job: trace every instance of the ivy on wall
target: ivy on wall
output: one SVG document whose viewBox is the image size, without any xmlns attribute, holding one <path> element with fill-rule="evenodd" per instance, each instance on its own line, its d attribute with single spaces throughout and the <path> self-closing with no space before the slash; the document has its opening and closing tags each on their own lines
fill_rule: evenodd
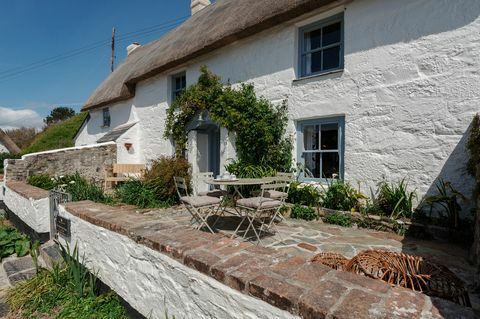
<svg viewBox="0 0 480 319">
<path fill-rule="evenodd" d="M 242 166 L 247 166 L 251 165 L 269 167 L 279 171 L 290 171 L 292 160 L 292 142 L 284 136 L 287 123 L 287 105 L 285 100 L 281 105 L 274 105 L 266 99 L 256 95 L 253 84 L 241 84 L 239 88 L 234 88 L 229 84 L 223 85 L 219 77 L 208 70 L 206 66 L 201 66 L 201 74 L 197 83 L 190 86 L 172 103 L 167 112 L 165 138 L 172 137 L 175 142 L 177 156 L 184 154 L 187 140 L 187 126 L 199 112 L 206 110 L 213 121 L 236 135 L 236 150 L 238 159 L 235 164 Z"/>
<path fill-rule="evenodd" d="M 476 177 L 476 168 L 480 163 L 480 117 L 477 113 L 472 121 L 470 134 L 467 143 L 467 147 L 469 151 L 470 156 L 467 167 L 468 172 L 472 175 Z"/>
</svg>

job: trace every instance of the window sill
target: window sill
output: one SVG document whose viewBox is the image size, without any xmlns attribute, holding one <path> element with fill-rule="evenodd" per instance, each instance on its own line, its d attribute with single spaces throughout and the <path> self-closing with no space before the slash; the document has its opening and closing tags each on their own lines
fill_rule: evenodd
<svg viewBox="0 0 480 319">
<path fill-rule="evenodd" d="M 312 79 L 323 77 L 333 74 L 341 73 L 344 71 L 343 67 L 342 69 L 338 69 L 317 74 L 300 77 L 296 79 L 293 80 L 293 83 L 295 83 L 307 80 Z"/>
</svg>

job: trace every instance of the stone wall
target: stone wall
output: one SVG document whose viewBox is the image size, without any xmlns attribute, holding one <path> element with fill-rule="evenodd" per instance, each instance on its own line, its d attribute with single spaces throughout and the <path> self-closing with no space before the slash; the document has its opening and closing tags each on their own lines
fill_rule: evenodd
<svg viewBox="0 0 480 319">
<path fill-rule="evenodd" d="M 8 181 L 25 181 L 28 176 L 44 173 L 55 176 L 71 174 L 78 172 L 84 177 L 90 180 L 100 181 L 104 179 L 105 166 L 110 166 L 117 162 L 117 147 L 115 143 L 109 142 L 110 143 L 99 144 L 91 146 L 68 148 L 38 153 L 34 153 L 25 155 L 21 159 L 13 160 L 7 160 L 7 164 L 5 170 L 5 179 Z"/>
<path fill-rule="evenodd" d="M 337 271 L 316 263 L 312 263 L 302 256 L 292 256 L 275 250 L 228 238 L 219 233 L 213 234 L 190 229 L 154 215 L 138 214 L 135 209 L 110 207 L 88 201 L 68 203 L 60 206 L 59 214 L 71 220 L 71 238 L 66 241 L 71 245 L 78 244 L 81 255 L 85 254 L 86 266 L 97 273 L 99 278 L 115 291 L 133 307 L 147 317 L 163 318 L 165 308 L 178 318 L 343 318 L 382 318 L 476 318 L 472 310 L 447 301 L 402 288 L 394 288 L 383 282 L 350 273 Z"/>
</svg>

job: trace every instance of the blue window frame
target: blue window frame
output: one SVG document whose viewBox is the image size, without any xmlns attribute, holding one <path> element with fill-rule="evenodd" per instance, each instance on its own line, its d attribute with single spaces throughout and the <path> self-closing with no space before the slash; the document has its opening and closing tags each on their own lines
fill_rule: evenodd
<svg viewBox="0 0 480 319">
<path fill-rule="evenodd" d="M 178 74 L 172 75 L 172 103 L 186 88 L 186 74 L 187 73 L 183 72 Z"/>
<path fill-rule="evenodd" d="M 333 117 L 329 118 L 324 118 L 301 121 L 297 122 L 297 161 L 302 169 L 299 176 L 300 180 L 305 181 L 323 181 L 336 177 L 342 179 L 344 178 L 344 134 L 345 122 L 344 117 Z"/>
<path fill-rule="evenodd" d="M 102 112 L 103 112 L 103 127 L 110 127 L 111 119 L 110 115 L 109 108 L 104 108 Z"/>
<path fill-rule="evenodd" d="M 310 25 L 300 28 L 299 39 L 299 72 L 301 77 L 321 74 L 343 69 L 344 67 L 344 28 L 343 13 Z"/>
</svg>

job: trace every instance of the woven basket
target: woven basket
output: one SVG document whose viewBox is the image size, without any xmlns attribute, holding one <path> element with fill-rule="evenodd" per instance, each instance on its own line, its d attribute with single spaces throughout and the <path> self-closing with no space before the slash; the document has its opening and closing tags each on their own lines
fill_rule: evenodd
<svg viewBox="0 0 480 319">
<path fill-rule="evenodd" d="M 340 270 L 344 271 L 346 265 L 349 261 L 350 260 L 340 254 L 336 253 L 324 252 L 326 253 L 320 253 L 314 256 L 311 260 L 311 262 L 318 263 L 325 265 L 331 268 L 336 270 Z"/>
<path fill-rule="evenodd" d="M 367 250 L 358 254 L 349 261 L 345 266 L 345 270 L 351 272 L 373 278 L 382 280 L 390 284 L 399 286 L 421 292 L 431 296 L 439 297 L 453 301 L 462 305 L 471 307 L 469 297 L 463 282 L 452 272 L 446 267 L 426 261 L 421 257 L 387 251 L 377 250 Z"/>
</svg>

